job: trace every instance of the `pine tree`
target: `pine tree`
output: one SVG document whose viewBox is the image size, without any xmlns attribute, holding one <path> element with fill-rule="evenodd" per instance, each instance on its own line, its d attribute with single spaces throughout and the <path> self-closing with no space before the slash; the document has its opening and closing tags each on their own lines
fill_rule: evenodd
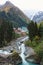
<svg viewBox="0 0 43 65">
<path fill-rule="evenodd" d="M 2 23 L 0 26 L 0 47 L 1 47 L 5 45 L 5 41 L 9 42 L 10 40 L 11 42 L 12 38 L 13 32 L 12 34 L 13 30 L 13 27 L 11 22 L 7 21 L 4 19 L 3 18 Z"/>
<path fill-rule="evenodd" d="M 42 37 L 43 37 L 43 23 L 40 23 L 39 30 L 39 36 Z"/>
<path fill-rule="evenodd" d="M 35 36 L 39 35 L 38 34 L 38 27 L 36 21 L 35 23 Z"/>
<path fill-rule="evenodd" d="M 3 27 L 4 26 L 0 25 L 0 46 L 1 48 L 4 44 L 4 34 Z"/>
<path fill-rule="evenodd" d="M 31 21 L 31 24 L 30 22 L 28 26 L 29 34 L 30 40 L 32 41 L 35 35 L 35 26 L 33 21 Z"/>
<path fill-rule="evenodd" d="M 13 31 L 13 27 L 11 22 L 7 22 L 8 26 L 7 24 L 7 32 L 6 39 L 9 43 L 10 40 L 12 40 Z"/>
</svg>

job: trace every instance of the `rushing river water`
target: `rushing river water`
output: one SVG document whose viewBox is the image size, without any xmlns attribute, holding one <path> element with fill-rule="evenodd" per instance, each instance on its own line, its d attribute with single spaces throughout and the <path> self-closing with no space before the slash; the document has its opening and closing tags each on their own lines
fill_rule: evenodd
<svg viewBox="0 0 43 65">
<path fill-rule="evenodd" d="M 21 54 L 20 55 L 22 59 L 22 63 L 18 65 L 39 65 L 37 64 L 33 64 L 35 63 L 28 62 L 25 60 L 25 56 L 24 53 L 26 49 L 25 48 L 25 44 L 21 43 L 23 44 L 20 43 L 20 41 L 15 43 L 19 43 L 16 45 L 20 48 L 18 49 L 21 50 Z M 10 55 L 9 54 L 9 52 L 1 50 L 0 49 L 0 54 Z M 28 38 L 29 37 L 25 37 L 25 38 L 21 40 L 21 42 L 27 40 Z"/>
<path fill-rule="evenodd" d="M 25 53 L 25 45 L 23 44 L 22 43 L 19 47 L 20 50 L 21 48 L 21 54 L 20 55 L 22 59 L 22 63 L 18 65 L 37 65 L 39 64 L 35 64 L 30 62 L 27 62 L 25 59 L 24 51 Z"/>
</svg>

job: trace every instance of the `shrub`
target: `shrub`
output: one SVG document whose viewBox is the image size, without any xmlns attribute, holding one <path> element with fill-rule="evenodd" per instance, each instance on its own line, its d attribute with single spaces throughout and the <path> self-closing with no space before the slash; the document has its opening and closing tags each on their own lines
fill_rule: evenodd
<svg viewBox="0 0 43 65">
<path fill-rule="evenodd" d="M 35 49 L 36 52 L 40 58 L 43 58 L 43 40 Z"/>
</svg>

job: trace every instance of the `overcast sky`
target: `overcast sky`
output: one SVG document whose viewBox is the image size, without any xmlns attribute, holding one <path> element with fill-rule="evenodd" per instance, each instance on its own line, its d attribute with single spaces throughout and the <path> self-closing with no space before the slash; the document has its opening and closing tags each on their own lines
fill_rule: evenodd
<svg viewBox="0 0 43 65">
<path fill-rule="evenodd" d="M 2 5 L 3 4 L 7 1 L 11 1 L 11 2 L 22 10 L 39 10 L 43 11 L 43 0 L 0 0 L 0 4 Z"/>
</svg>

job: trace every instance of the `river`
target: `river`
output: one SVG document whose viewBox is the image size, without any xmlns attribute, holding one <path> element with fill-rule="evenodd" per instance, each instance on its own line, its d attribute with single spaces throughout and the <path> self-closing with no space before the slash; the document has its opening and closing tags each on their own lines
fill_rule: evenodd
<svg viewBox="0 0 43 65">
<path fill-rule="evenodd" d="M 25 59 L 24 51 L 25 53 L 25 44 L 21 44 L 19 47 L 20 51 L 21 49 L 21 54 L 20 55 L 22 59 L 22 63 L 18 65 L 38 65 L 40 64 L 36 64 L 29 62 L 28 63 Z M 20 45 L 20 42 L 19 43 Z"/>
<path fill-rule="evenodd" d="M 25 37 L 20 39 L 20 38 L 15 42 L 18 43 L 17 45 L 19 49 L 20 51 L 21 49 L 21 51 L 20 55 L 22 59 L 22 63 L 18 65 L 39 65 L 37 64 L 33 64 L 35 63 L 28 62 L 25 60 L 25 56 L 24 53 L 26 49 L 25 48 L 25 44 L 21 43 L 23 44 L 20 43 L 28 39 L 28 36 Z M 0 55 L 1 53 L 5 55 L 7 55 L 5 54 L 9 55 L 9 52 L 1 50 L 0 51 Z M 9 47 L 5 47 L 6 50 L 7 48 L 10 52 Z M 12 47 L 11 45 L 11 50 L 12 48 L 14 45 L 14 43 Z M 11 42 L 11 44 L 12 44 L 12 43 Z"/>
</svg>

